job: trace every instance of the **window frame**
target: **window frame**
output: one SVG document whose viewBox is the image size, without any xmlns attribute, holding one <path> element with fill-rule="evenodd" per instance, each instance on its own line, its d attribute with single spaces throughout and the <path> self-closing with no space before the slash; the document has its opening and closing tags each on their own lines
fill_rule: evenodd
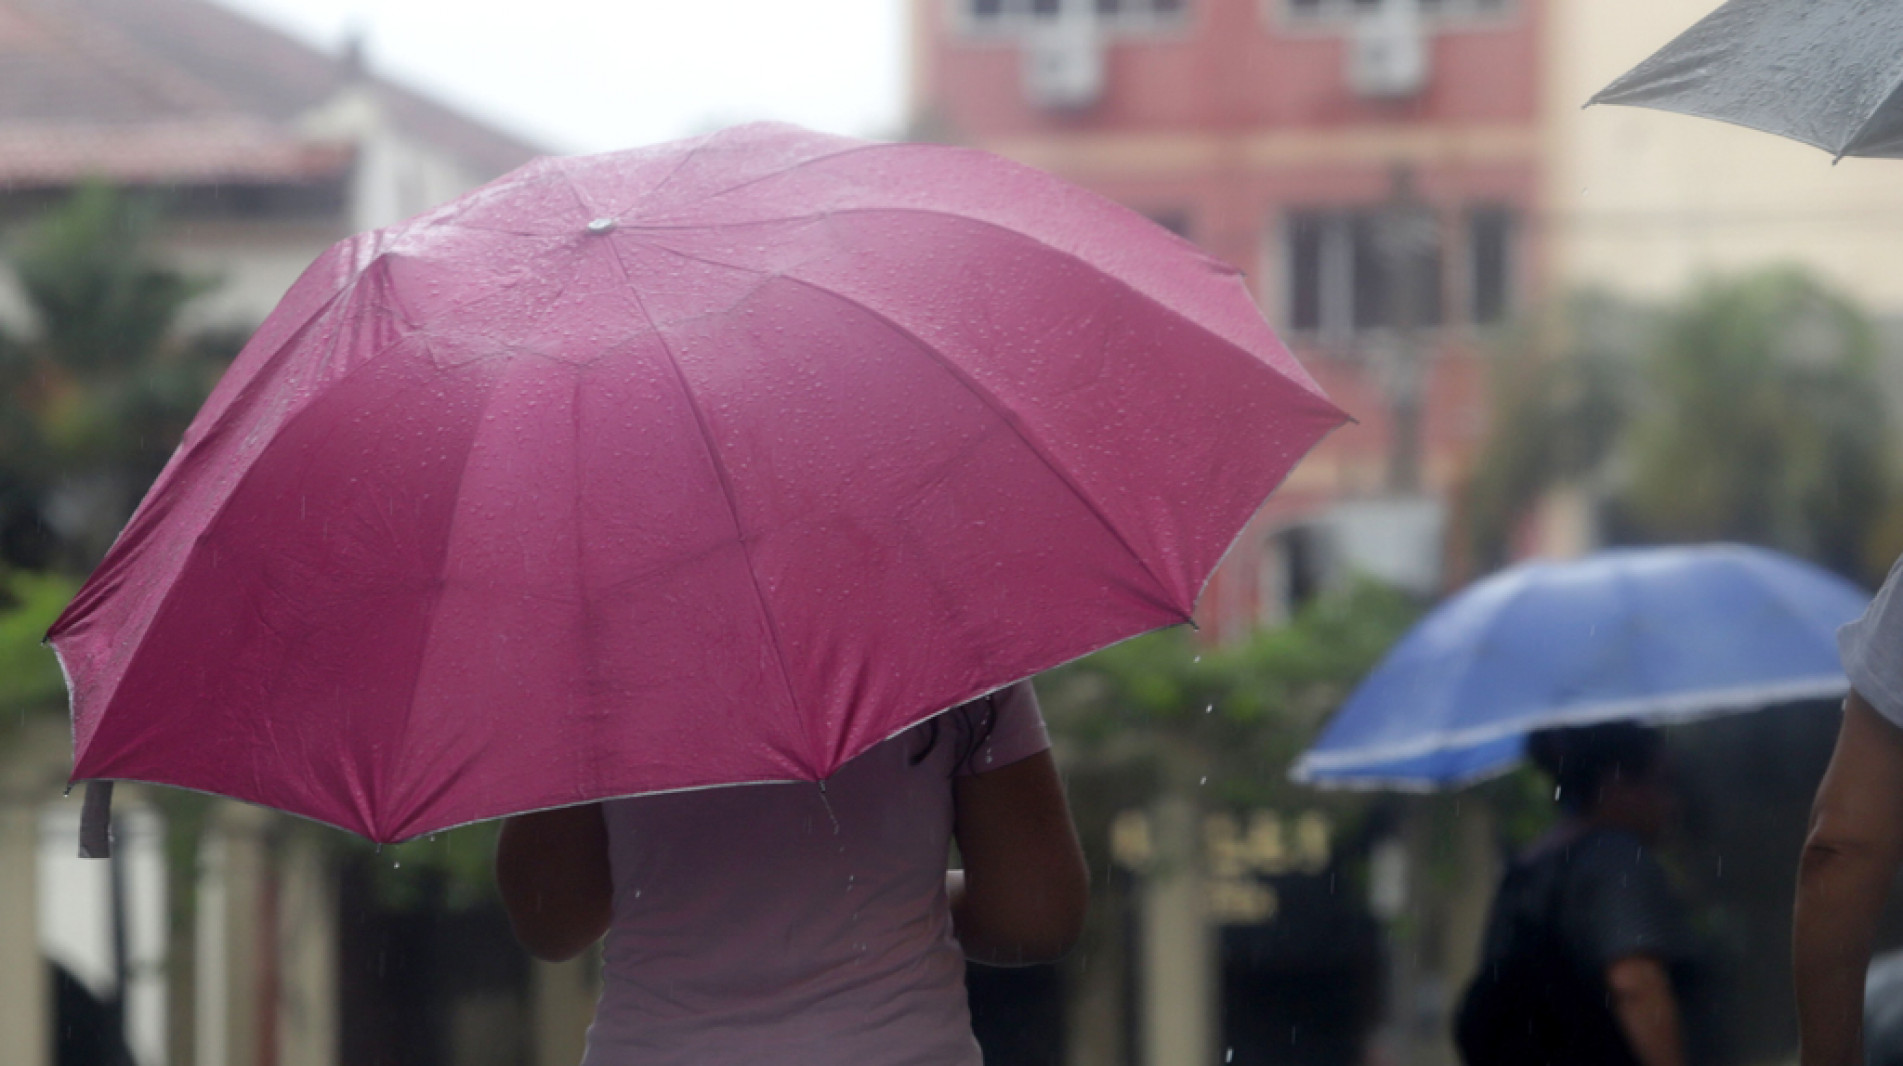
<svg viewBox="0 0 1903 1066">
<path fill-rule="evenodd" d="M 1521 287 L 1518 268 L 1523 254 L 1524 212 L 1512 203 L 1498 200 L 1479 200 L 1466 204 L 1460 215 L 1460 249 L 1463 260 L 1458 273 L 1465 287 L 1459 298 L 1463 322 L 1477 329 L 1491 329 L 1513 321 L 1520 303 Z M 1482 317 L 1482 295 L 1480 241 L 1482 220 L 1499 222 L 1498 312 L 1490 317 Z"/>
<path fill-rule="evenodd" d="M 1272 244 L 1281 264 L 1279 294 L 1280 324 L 1291 336 L 1311 340 L 1326 346 L 1344 346 L 1359 339 L 1389 334 L 1398 327 L 1384 320 L 1386 308 L 1365 310 L 1357 306 L 1357 293 L 1373 279 L 1356 268 L 1362 255 L 1357 249 L 1360 236 L 1384 208 L 1380 202 L 1328 205 L 1282 205 L 1274 225 L 1278 239 Z M 1435 310 L 1413 328 L 1430 332 L 1466 322 L 1467 302 L 1448 285 L 1451 278 L 1464 277 L 1468 213 L 1463 208 L 1457 215 L 1436 204 L 1436 244 L 1432 273 Z M 1306 271 L 1298 260 L 1299 231 L 1306 223 L 1319 229 L 1314 268 Z M 1314 324 L 1307 324 L 1307 300 L 1299 299 L 1304 277 L 1314 277 Z M 1381 285 L 1393 285 L 1393 279 L 1380 278 Z M 1449 225 L 1457 217 L 1459 229 Z"/>
<path fill-rule="evenodd" d="M 1319 7 L 1313 14 L 1295 11 L 1296 0 L 1260 0 L 1260 8 L 1264 21 L 1273 31 L 1287 35 L 1337 35 L 1352 28 L 1358 19 L 1365 17 L 1362 0 L 1313 0 Z M 1435 10 L 1421 9 L 1420 15 L 1422 25 L 1427 32 L 1460 31 L 1501 28 L 1516 21 L 1527 0 L 1425 0 L 1436 6 Z"/>
<path fill-rule="evenodd" d="M 974 0 L 945 0 L 950 6 L 950 25 L 963 37 L 983 39 L 1015 39 L 1029 29 L 1053 23 L 1062 18 L 1082 16 L 1093 21 L 1105 36 L 1148 36 L 1180 32 L 1196 19 L 1196 9 L 1203 0 L 1176 0 L 1176 11 L 1158 12 L 1157 6 L 1170 0 L 1120 0 L 1125 4 L 1141 5 L 1142 10 L 1121 11 L 1107 18 L 1097 10 L 1098 0 L 1057 0 L 1058 12 L 1053 15 L 1040 15 L 1033 12 L 1034 0 L 998 0 L 1002 12 L 998 16 L 978 17 L 972 10 Z"/>
</svg>

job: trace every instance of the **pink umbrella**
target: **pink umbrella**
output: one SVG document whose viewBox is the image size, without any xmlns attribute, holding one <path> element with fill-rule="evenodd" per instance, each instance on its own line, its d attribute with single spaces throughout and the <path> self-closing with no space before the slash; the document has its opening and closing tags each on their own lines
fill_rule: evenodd
<svg viewBox="0 0 1903 1066">
<path fill-rule="evenodd" d="M 77 779 L 132 779 L 188 787 L 269 805 L 389 842 L 485 818 L 615 796 L 754 781 L 824 778 L 875 743 L 945 708 L 1142 631 L 1187 621 L 1204 580 L 1252 513 L 1309 447 L 1344 418 L 1271 334 L 1236 273 L 1131 212 L 1037 172 L 973 150 L 841 140 L 781 126 L 754 126 L 644 150 L 537 162 L 417 219 L 340 242 L 308 269 L 236 360 L 105 561 L 49 633 L 71 680 Z"/>
</svg>

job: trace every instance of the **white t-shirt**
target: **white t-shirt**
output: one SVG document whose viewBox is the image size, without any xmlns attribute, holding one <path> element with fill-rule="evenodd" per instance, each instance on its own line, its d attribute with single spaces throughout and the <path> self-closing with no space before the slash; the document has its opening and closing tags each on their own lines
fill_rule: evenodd
<svg viewBox="0 0 1903 1066">
<path fill-rule="evenodd" d="M 1903 727 L 1903 596 L 1897 588 L 1903 580 L 1903 557 L 1899 559 L 1862 617 L 1840 628 L 1837 637 L 1842 664 L 1851 684 L 1873 708 L 1894 724 Z"/>
<path fill-rule="evenodd" d="M 986 718 L 983 700 L 889 739 L 843 767 L 826 783 L 748 785 L 605 802 L 614 890 L 614 918 L 606 937 L 603 993 L 588 1037 L 587 1066 L 980 1066 L 964 993 L 964 955 L 954 938 L 944 882 L 952 825 L 953 776 L 1002 767 L 1049 747 L 1041 715 L 1028 682 L 999 692 L 990 737 L 973 750 L 971 730 Z"/>
</svg>

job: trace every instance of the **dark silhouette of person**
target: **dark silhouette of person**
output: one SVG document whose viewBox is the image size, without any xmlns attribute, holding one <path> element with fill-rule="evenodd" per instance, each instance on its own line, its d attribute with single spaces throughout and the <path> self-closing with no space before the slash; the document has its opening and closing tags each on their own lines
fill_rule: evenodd
<svg viewBox="0 0 1903 1066">
<path fill-rule="evenodd" d="M 1558 1066 L 1683 1066 L 1688 1061 L 1681 1006 L 1686 986 L 1694 982 L 1694 948 L 1679 900 L 1651 851 L 1670 821 L 1675 807 L 1666 778 L 1662 739 L 1655 730 L 1629 721 L 1535 732 L 1528 740 L 1529 758 L 1552 778 L 1562 817 L 1556 826 L 1510 863 L 1489 913 L 1480 969 L 1462 1004 L 1455 1035 L 1469 1066 L 1535 1062 Z"/>
</svg>

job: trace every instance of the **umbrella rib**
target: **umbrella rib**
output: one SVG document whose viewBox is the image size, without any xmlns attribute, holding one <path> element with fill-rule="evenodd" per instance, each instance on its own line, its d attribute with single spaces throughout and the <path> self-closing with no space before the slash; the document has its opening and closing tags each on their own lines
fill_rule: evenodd
<svg viewBox="0 0 1903 1066">
<path fill-rule="evenodd" d="M 845 156 L 871 151 L 905 147 L 905 145 L 885 142 L 854 144 L 836 151 L 829 152 L 807 158 L 784 167 L 709 193 L 699 198 L 699 202 L 718 199 L 753 186 L 783 177 L 796 171 L 830 161 Z M 650 197 L 659 190 L 659 186 L 649 192 Z M 671 173 L 663 183 L 673 178 L 675 174 Z M 689 156 L 700 150 L 698 145 Z M 681 166 L 685 166 L 687 160 L 683 159 Z"/>
<path fill-rule="evenodd" d="M 1860 146 L 1860 142 L 1886 113 L 1885 105 L 1903 94 L 1903 82 L 1899 82 L 1883 99 L 1833 151 L 1833 163 L 1839 162 L 1848 154 Z"/>
<path fill-rule="evenodd" d="M 609 248 L 635 307 L 648 324 L 667 360 L 676 382 L 693 415 L 710 463 L 714 467 L 735 532 L 735 541 L 745 558 L 747 575 L 764 625 L 773 648 L 783 687 L 794 717 L 805 739 L 809 760 L 817 752 L 818 746 L 795 689 L 777 619 L 771 609 L 755 568 L 730 473 L 716 445 L 706 413 L 689 383 L 675 351 L 642 299 L 617 245 L 611 240 L 602 242 Z"/>
<path fill-rule="evenodd" d="M 1763 557 L 1755 554 L 1743 554 L 1738 561 L 1742 567 L 1756 574 L 1762 587 L 1770 591 L 1772 604 L 1790 618 L 1796 620 L 1802 628 L 1807 615 L 1792 597 L 1790 592 L 1765 563 Z M 1859 587 L 1856 591 L 1868 601 L 1868 597 Z M 1855 618 L 1844 618 L 1844 623 L 1853 622 Z M 1829 650 L 1834 655 L 1836 651 L 1834 644 Z"/>
<path fill-rule="evenodd" d="M 682 155 L 678 162 L 661 180 L 641 195 L 641 199 L 649 199 L 657 195 L 669 185 L 715 138 L 716 134 L 709 134 Z M 632 209 L 630 205 L 623 211 Z"/>
<path fill-rule="evenodd" d="M 1429 754 L 1443 747 L 1475 745 L 1536 729 L 1596 724 L 1620 720 L 1648 720 L 1669 714 L 1673 722 L 1689 721 L 1699 717 L 1715 717 L 1741 708 L 1840 695 L 1850 687 L 1844 678 L 1819 676 L 1772 684 L 1745 685 L 1716 690 L 1696 690 L 1665 697 L 1631 698 L 1581 705 L 1565 713 L 1539 718 L 1537 725 L 1522 719 L 1457 730 L 1448 730 L 1382 747 L 1336 752 L 1310 752 L 1299 762 L 1305 772 L 1352 772 L 1352 767 Z"/>
<path fill-rule="evenodd" d="M 793 275 L 782 275 L 785 280 L 846 303 L 879 321 L 908 339 L 999 418 L 1025 446 L 1074 496 L 1142 569 L 1160 593 L 1159 602 L 1188 622 L 1193 614 L 1174 602 L 1169 590 L 1146 557 L 1137 550 L 1125 534 L 1036 437 L 1011 408 L 940 353 L 914 331 L 859 299 Z"/>
<path fill-rule="evenodd" d="M 371 264 L 357 271 L 313 313 L 284 339 L 221 410 L 214 422 L 194 438 L 189 425 L 179 448 L 154 482 L 154 489 L 134 512 L 120 536 L 121 541 L 134 532 L 146 510 L 146 501 L 157 497 L 156 489 L 206 441 L 230 428 L 231 412 L 242 406 L 249 406 L 265 387 L 263 383 L 271 367 L 342 301 L 354 295 L 364 276 L 377 263 L 374 258 Z M 48 630 L 45 638 L 50 641 L 77 619 L 82 603 L 90 603 L 84 588 Z M 221 519 L 231 500 L 247 478 L 241 475 L 229 488 L 201 529 L 201 536 Z M 344 377 L 352 376 L 406 340 L 405 335 L 376 351 L 345 373 Z M 175 587 L 169 584 L 158 596 L 148 621 L 157 619 L 170 602 Z M 306 414 L 307 406 L 287 414 L 278 425 L 278 431 Z M 105 595 L 108 590 L 104 585 L 92 599 Z M 333 350 L 338 342 L 333 336 L 329 347 Z M 172 576 L 174 583 L 179 575 L 176 571 Z"/>
<path fill-rule="evenodd" d="M 202 543 L 221 522 L 229 509 L 231 503 L 251 481 L 259 466 L 254 463 L 235 479 L 228 492 L 201 528 L 196 542 Z M 151 612 L 148 627 L 159 624 L 171 607 L 179 588 L 177 578 L 195 555 L 196 544 L 193 551 L 186 553 L 186 560 L 165 590 L 158 594 L 157 601 Z M 353 367 L 337 380 L 347 380 L 374 367 L 383 356 L 416 336 L 412 334 L 397 339 Z M 357 803 L 353 797 L 351 805 L 363 819 L 366 826 L 375 826 L 371 814 L 378 807 L 375 798 L 367 805 Z M 128 659 L 121 676 L 130 674 L 134 666 L 147 652 L 149 646 L 141 643 Z M 280 430 L 309 416 L 312 406 L 307 406 L 288 415 L 280 426 Z M 382 798 L 381 781 L 366 781 L 372 796 Z M 115 690 L 112 700 L 99 712 L 102 718 L 122 694 Z M 440 595 L 440 579 L 437 590 L 433 595 Z M 140 778 L 121 777 L 121 781 Z M 168 780 L 161 784 L 175 784 Z"/>
<path fill-rule="evenodd" d="M 1225 345 L 1240 352 L 1265 370 L 1289 381 L 1331 407 L 1333 402 L 1320 395 L 1318 388 L 1293 361 L 1298 373 L 1294 375 L 1253 355 L 1245 345 L 1224 335 L 1126 280 L 1094 264 L 1082 254 L 1059 246 L 1041 237 L 993 220 L 944 210 L 910 205 L 892 205 L 831 209 L 805 214 L 753 220 L 745 223 L 658 225 L 644 223 L 635 228 L 650 230 L 682 230 L 723 229 L 741 225 L 767 225 L 814 221 L 842 215 L 899 213 L 920 214 L 983 226 L 1029 242 L 1111 280 L 1169 318 L 1205 335 L 1214 337 Z M 1232 276 L 1241 275 L 1233 266 L 1199 251 L 1210 265 Z M 754 268 L 708 260 L 735 269 L 760 271 Z"/>
<path fill-rule="evenodd" d="M 322 305 L 286 336 L 270 354 L 261 358 L 259 368 L 218 412 L 218 417 L 200 433 L 193 435 L 194 426 L 188 425 L 178 448 L 154 481 L 154 490 L 167 483 L 168 477 L 181 467 L 203 442 L 213 436 L 229 417 L 231 411 L 255 396 L 260 387 L 256 384 L 278 360 L 354 289 L 358 278 L 354 276 L 326 299 Z M 67 606 L 46 633 L 46 640 L 51 641 L 76 619 L 88 611 L 94 602 L 108 595 L 113 587 L 113 583 L 89 581 Z M 119 540 L 128 540 L 129 535 L 136 535 L 148 510 L 147 501 L 157 498 L 157 491 L 151 491 L 128 520 Z M 169 586 L 153 613 L 154 619 L 170 593 Z M 107 563 L 113 560 L 116 552 L 108 556 Z"/>
<path fill-rule="evenodd" d="M 422 664 L 427 657 L 437 618 L 436 608 L 446 584 L 456 530 L 456 520 L 462 511 L 460 504 L 470 461 L 475 450 L 473 437 L 468 448 L 463 449 L 455 480 L 456 494 L 450 505 L 450 523 L 444 535 L 444 549 L 435 581 L 430 589 L 431 604 L 426 614 L 419 645 L 417 669 L 411 673 L 411 690 L 403 702 L 404 718 L 393 745 L 391 759 L 393 764 L 401 760 L 407 748 L 411 724 L 414 718 L 417 696 L 422 684 Z M 578 266 L 546 301 L 540 311 L 544 318 L 574 282 Z M 495 398 L 498 390 L 493 387 L 484 392 L 484 412 Z M 412 798 L 411 808 L 426 806 L 430 797 Z M 391 798 L 385 789 L 381 789 L 387 801 Z M 429 337 L 425 333 L 423 343 L 427 346 Z"/>
</svg>

